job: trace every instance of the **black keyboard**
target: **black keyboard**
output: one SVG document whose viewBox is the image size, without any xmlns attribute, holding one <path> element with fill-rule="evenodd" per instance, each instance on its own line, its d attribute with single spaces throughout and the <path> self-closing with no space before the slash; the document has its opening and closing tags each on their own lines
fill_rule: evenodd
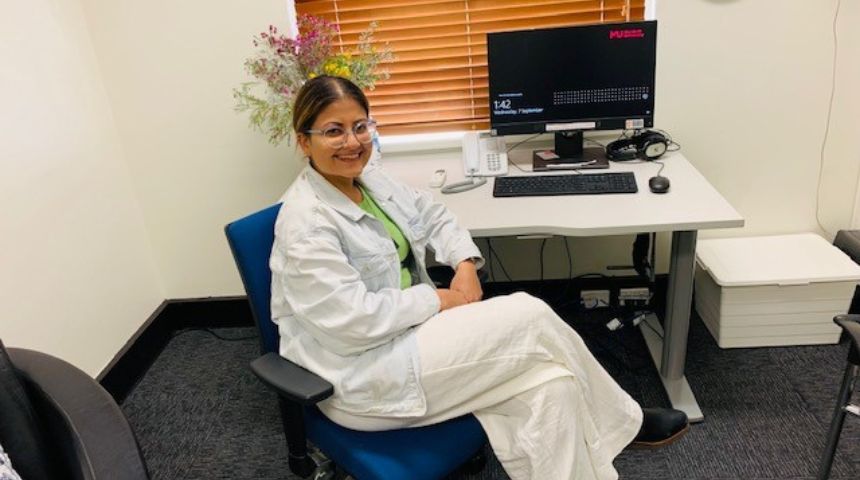
<svg viewBox="0 0 860 480">
<path fill-rule="evenodd" d="M 576 174 L 537 176 L 513 176 L 497 177 L 494 184 L 493 197 L 542 196 L 588 194 L 636 193 L 638 190 L 634 174 L 630 172 L 622 172 L 618 173 Z"/>
</svg>

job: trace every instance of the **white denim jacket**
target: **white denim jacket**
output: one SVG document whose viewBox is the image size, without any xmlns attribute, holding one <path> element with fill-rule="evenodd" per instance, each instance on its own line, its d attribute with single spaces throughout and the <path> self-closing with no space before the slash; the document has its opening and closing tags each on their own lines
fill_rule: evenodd
<svg viewBox="0 0 860 480">
<path fill-rule="evenodd" d="M 281 355 L 319 375 L 334 385 L 334 395 L 320 406 L 324 409 L 335 408 L 357 415 L 420 416 L 426 412 L 426 401 L 419 382 L 420 367 L 414 328 L 439 311 L 440 303 L 425 268 L 425 251 L 429 246 L 438 262 L 453 266 L 468 258 L 478 258 L 479 266 L 483 261 L 467 230 L 458 225 L 454 216 L 427 192 L 420 192 L 392 179 L 378 166 L 368 164 L 359 179 L 377 203 L 400 228 L 411 247 L 419 282 L 408 289 L 400 289 L 400 262 L 394 243 L 381 222 L 365 212 L 308 165 L 285 193 L 275 228 L 275 240 L 270 263 L 272 274 L 272 318 L 279 325 Z"/>
</svg>

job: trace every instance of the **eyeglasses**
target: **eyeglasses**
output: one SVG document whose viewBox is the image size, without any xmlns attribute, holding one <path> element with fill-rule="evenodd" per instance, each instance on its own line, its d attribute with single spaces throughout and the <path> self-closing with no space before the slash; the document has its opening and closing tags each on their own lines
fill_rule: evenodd
<svg viewBox="0 0 860 480">
<path fill-rule="evenodd" d="M 319 134 L 330 148 L 337 149 L 341 148 L 347 144 L 350 131 L 359 143 L 364 144 L 368 144 L 372 142 L 374 132 L 376 132 L 377 122 L 371 118 L 367 120 L 361 121 L 354 124 L 351 130 L 348 130 L 341 126 L 333 126 L 323 129 L 310 130 L 305 130 L 304 133 L 309 134 Z"/>
</svg>

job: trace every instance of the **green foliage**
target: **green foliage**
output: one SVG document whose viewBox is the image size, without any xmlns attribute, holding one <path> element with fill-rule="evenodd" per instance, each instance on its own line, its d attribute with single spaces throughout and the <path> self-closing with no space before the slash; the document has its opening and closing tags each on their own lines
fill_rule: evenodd
<svg viewBox="0 0 860 480">
<path fill-rule="evenodd" d="M 387 70 L 380 68 L 380 64 L 393 61 L 394 57 L 387 45 L 380 51 L 373 46 L 373 33 L 377 27 L 374 21 L 360 36 L 356 51 L 333 53 L 332 42 L 338 29 L 324 19 L 303 15 L 298 18 L 299 34 L 294 40 L 281 34 L 273 26 L 253 39 L 258 51 L 245 61 L 245 69 L 256 80 L 243 83 L 233 91 L 237 112 L 248 112 L 250 125 L 255 129 L 267 134 L 270 142 L 276 145 L 290 137 L 294 98 L 305 81 L 320 75 L 339 76 L 350 80 L 361 88 L 372 90 L 378 82 L 390 78 Z"/>
</svg>

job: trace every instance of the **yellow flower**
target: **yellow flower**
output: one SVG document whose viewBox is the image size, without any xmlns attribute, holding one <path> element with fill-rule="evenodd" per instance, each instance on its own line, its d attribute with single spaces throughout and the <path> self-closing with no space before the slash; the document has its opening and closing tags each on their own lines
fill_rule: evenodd
<svg viewBox="0 0 860 480">
<path fill-rule="evenodd" d="M 315 72 L 311 72 L 308 76 L 309 79 L 312 79 L 318 76 Z"/>
</svg>

